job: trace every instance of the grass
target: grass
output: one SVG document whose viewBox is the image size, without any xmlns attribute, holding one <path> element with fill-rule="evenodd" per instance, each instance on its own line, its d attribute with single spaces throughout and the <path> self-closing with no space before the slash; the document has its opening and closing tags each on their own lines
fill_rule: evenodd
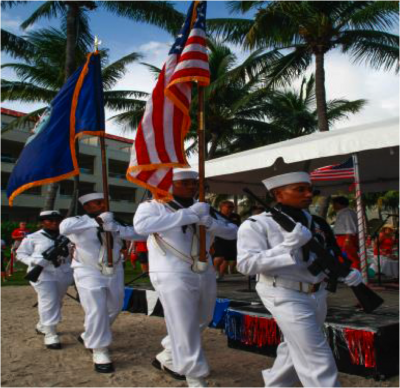
<svg viewBox="0 0 400 388">
<path fill-rule="evenodd" d="M 6 278 L 7 280 L 1 282 L 1 287 L 12 286 L 23 286 L 30 285 L 28 281 L 23 278 L 26 274 L 26 266 L 19 262 L 15 264 L 14 274 L 10 277 Z M 140 265 L 137 262 L 136 268 L 133 268 L 130 262 L 126 262 L 125 265 L 125 276 L 124 274 L 125 284 L 129 282 L 140 275 L 141 273 Z M 147 277 L 138 279 L 138 282 L 143 283 L 149 283 L 149 278 Z"/>
</svg>

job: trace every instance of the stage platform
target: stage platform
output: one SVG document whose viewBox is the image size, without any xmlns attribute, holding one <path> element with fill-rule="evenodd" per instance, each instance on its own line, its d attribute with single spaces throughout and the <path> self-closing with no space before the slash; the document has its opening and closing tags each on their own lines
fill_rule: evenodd
<svg viewBox="0 0 400 388">
<path fill-rule="evenodd" d="M 328 314 L 325 325 L 325 333 L 332 349 L 339 369 L 342 372 L 383 380 L 399 373 L 399 290 L 392 284 L 386 288 L 384 281 L 382 286 L 374 288 L 385 301 L 384 305 L 371 314 L 366 314 L 359 309 L 355 307 L 357 301 L 349 288 L 340 284 L 336 294 L 329 294 L 328 301 Z M 222 281 L 218 282 L 218 298 L 214 314 L 214 318 L 210 326 L 224 329 L 229 347 L 275 357 L 277 347 L 282 340 L 282 336 L 278 327 L 268 311 L 264 307 L 254 289 L 254 281 L 250 284 L 247 277 L 236 275 L 227 275 Z M 158 316 L 163 316 L 162 306 L 151 284 L 135 283 L 126 288 L 124 310 L 132 312 Z"/>
</svg>

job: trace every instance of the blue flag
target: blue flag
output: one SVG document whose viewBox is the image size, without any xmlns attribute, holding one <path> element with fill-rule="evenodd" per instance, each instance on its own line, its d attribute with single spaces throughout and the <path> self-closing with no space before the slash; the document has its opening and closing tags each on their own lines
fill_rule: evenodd
<svg viewBox="0 0 400 388">
<path fill-rule="evenodd" d="M 78 69 L 68 80 L 46 110 L 33 130 L 33 134 L 29 137 L 11 174 L 7 188 L 7 195 L 11 207 L 15 197 L 31 187 L 47 184 L 66 179 L 74 175 L 79 175 L 79 169 L 75 149 L 75 139 L 83 134 L 103 136 L 105 132 L 105 124 L 104 105 L 100 58 L 99 52 L 89 53 L 85 65 Z"/>
</svg>

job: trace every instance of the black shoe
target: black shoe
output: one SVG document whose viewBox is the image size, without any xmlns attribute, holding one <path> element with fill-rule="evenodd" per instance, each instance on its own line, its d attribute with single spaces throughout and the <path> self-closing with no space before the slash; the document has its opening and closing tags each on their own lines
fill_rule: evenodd
<svg viewBox="0 0 400 388">
<path fill-rule="evenodd" d="M 112 373 L 115 371 L 114 367 L 112 363 L 104 364 L 96 364 L 95 362 L 94 367 L 95 371 L 99 373 Z"/>
<path fill-rule="evenodd" d="M 58 350 L 62 348 L 61 343 L 55 343 L 53 344 L 47 345 L 45 346 L 49 349 L 55 350 Z"/>
<path fill-rule="evenodd" d="M 152 366 L 159 370 L 163 371 L 167 373 L 172 377 L 177 380 L 186 380 L 186 377 L 183 375 L 181 375 L 169 369 L 160 363 L 160 361 L 155 358 L 152 362 Z"/>
</svg>

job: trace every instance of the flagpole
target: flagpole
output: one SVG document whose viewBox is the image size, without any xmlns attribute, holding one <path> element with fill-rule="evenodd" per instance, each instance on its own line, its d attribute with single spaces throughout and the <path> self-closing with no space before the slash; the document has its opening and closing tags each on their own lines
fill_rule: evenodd
<svg viewBox="0 0 400 388">
<path fill-rule="evenodd" d="M 353 154 L 352 157 L 353 158 L 355 187 L 356 197 L 357 216 L 358 226 L 359 252 L 360 262 L 360 267 L 364 283 L 368 285 L 368 266 L 367 262 L 366 239 L 366 222 L 363 209 L 361 193 L 359 169 L 358 158 L 357 154 Z"/>
<path fill-rule="evenodd" d="M 102 170 L 102 182 L 104 198 L 105 206 L 105 212 L 110 212 L 109 197 L 108 183 L 107 162 L 106 156 L 105 137 L 104 139 L 105 131 L 104 127 L 104 133 L 99 137 L 100 143 L 101 154 Z M 111 232 L 105 231 L 106 246 L 107 254 L 107 268 L 113 268 L 113 262 L 112 239 Z M 98 45 L 101 44 L 97 36 L 95 36 L 94 47 L 95 52 L 98 56 Z M 103 128 L 99 128 L 99 130 L 103 130 Z M 98 111 L 99 109 L 98 105 L 97 107 Z"/>
<path fill-rule="evenodd" d="M 205 128 L 204 105 L 204 88 L 197 83 L 198 95 L 198 128 L 197 132 L 198 138 L 198 148 L 199 182 L 199 202 L 205 202 Z M 206 233 L 205 226 L 201 225 L 199 227 L 199 240 L 200 244 L 199 261 L 207 264 L 206 239 Z"/>
</svg>

